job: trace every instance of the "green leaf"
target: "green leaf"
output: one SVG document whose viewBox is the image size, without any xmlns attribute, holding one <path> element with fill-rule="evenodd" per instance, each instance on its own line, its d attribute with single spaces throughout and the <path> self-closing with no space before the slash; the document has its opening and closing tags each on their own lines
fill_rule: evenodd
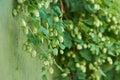
<svg viewBox="0 0 120 80">
<path fill-rule="evenodd" d="M 47 69 L 46 68 L 44 65 L 42 68 L 42 72 L 43 72 Z"/>
<path fill-rule="evenodd" d="M 40 29 L 43 33 L 44 34 L 48 37 L 49 33 L 47 29 L 42 26 L 41 25 Z"/>
<path fill-rule="evenodd" d="M 106 46 L 108 48 L 112 48 L 113 44 L 114 43 L 108 43 L 107 41 Z"/>
<path fill-rule="evenodd" d="M 95 44 L 91 44 L 91 48 L 89 48 L 93 51 L 97 50 L 96 49 L 96 45 Z"/>
<path fill-rule="evenodd" d="M 56 47 L 54 50 L 53 48 L 53 53 L 54 55 L 58 55 L 58 49 Z"/>
<path fill-rule="evenodd" d="M 53 7 L 54 11 L 59 15 L 57 16 L 62 16 L 62 13 L 59 7 L 60 6 L 55 6 Z"/>
<path fill-rule="evenodd" d="M 94 9 L 94 7 L 90 6 L 92 5 L 86 4 L 85 7 L 86 10 L 90 12 L 95 13 L 98 11 Z"/>
<path fill-rule="evenodd" d="M 74 41 L 82 45 L 84 45 L 84 41 L 81 39 L 81 40 L 77 38 L 74 38 Z"/>
<path fill-rule="evenodd" d="M 72 39 L 69 33 L 67 32 L 65 32 L 64 35 L 64 43 L 65 47 L 69 48 L 69 50 L 72 46 Z"/>
<path fill-rule="evenodd" d="M 49 18 L 48 16 L 47 20 L 50 27 L 54 26 L 53 25 L 53 21 L 50 16 Z"/>
<path fill-rule="evenodd" d="M 94 42 L 98 42 L 98 35 L 96 34 L 94 34 L 93 39 Z"/>
<path fill-rule="evenodd" d="M 63 32 L 62 29 L 63 25 L 62 22 L 59 22 L 55 24 L 55 27 L 60 34 L 64 33 Z"/>
<path fill-rule="evenodd" d="M 82 50 L 79 52 L 81 56 L 87 60 L 87 61 L 91 61 L 92 57 L 89 50 L 85 49 L 83 50 Z"/>
<path fill-rule="evenodd" d="M 90 18 L 86 21 L 85 22 L 86 24 L 92 26 L 93 24 L 93 20 L 94 19 Z"/>
<path fill-rule="evenodd" d="M 113 76 L 114 72 L 113 74 L 114 70 L 111 70 L 107 72 L 106 75 L 107 80 L 113 80 L 113 77 L 114 75 Z M 115 80 L 116 80 L 116 79 L 115 78 Z"/>
<path fill-rule="evenodd" d="M 112 1 L 107 0 L 103 0 L 103 3 L 107 6 L 108 6 L 112 3 L 109 3 Z"/>
<path fill-rule="evenodd" d="M 48 59 L 48 57 L 45 50 L 42 43 L 41 45 L 40 43 L 40 48 L 39 49 L 42 55 L 42 58 L 46 60 Z"/>
<path fill-rule="evenodd" d="M 105 78 L 106 76 L 106 75 L 101 68 L 99 68 L 98 73 L 104 76 Z"/>
<path fill-rule="evenodd" d="M 31 19 L 33 24 L 38 28 L 39 28 L 39 21 L 35 18 L 37 17 L 32 16 Z"/>
<path fill-rule="evenodd" d="M 42 20 L 46 20 L 47 18 L 48 17 L 44 8 L 40 8 L 39 12 L 40 16 L 42 19 Z"/>
<path fill-rule="evenodd" d="M 75 57 L 74 62 L 76 62 L 76 63 L 80 61 L 78 56 L 76 56 L 76 59 Z"/>
<path fill-rule="evenodd" d="M 63 44 L 59 44 L 59 46 L 63 51 L 65 48 L 65 46 Z"/>
<path fill-rule="evenodd" d="M 80 9 L 81 3 L 78 2 L 80 1 L 74 0 L 74 2 L 71 2 L 71 10 L 69 11 L 74 12 L 81 10 Z"/>
<path fill-rule="evenodd" d="M 106 28 L 104 27 L 100 27 L 100 32 L 103 32 L 101 33 L 105 32 Z"/>
<path fill-rule="evenodd" d="M 38 41 L 36 37 L 32 34 L 28 34 L 27 36 L 29 41 L 33 43 L 35 45 L 36 45 Z"/>
<path fill-rule="evenodd" d="M 83 23 L 81 22 L 79 22 L 79 25 L 82 30 L 86 33 L 89 31 L 89 27 Z"/>
<path fill-rule="evenodd" d="M 86 74 L 81 71 L 82 70 L 77 69 L 76 76 L 77 74 L 78 79 L 75 80 L 85 80 Z"/>
<path fill-rule="evenodd" d="M 69 61 L 68 63 L 68 67 L 73 71 L 75 71 L 76 70 L 74 66 L 74 62 L 73 61 Z"/>
<path fill-rule="evenodd" d="M 110 50 L 108 52 L 109 55 L 114 56 L 116 55 Z"/>
<path fill-rule="evenodd" d="M 42 76 L 42 80 L 47 80 L 47 76 L 45 74 Z"/>
</svg>

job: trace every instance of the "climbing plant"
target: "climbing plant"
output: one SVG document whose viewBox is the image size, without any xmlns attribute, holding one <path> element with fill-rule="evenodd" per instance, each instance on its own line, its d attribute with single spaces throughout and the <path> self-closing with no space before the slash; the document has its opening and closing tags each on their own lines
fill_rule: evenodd
<svg viewBox="0 0 120 80">
<path fill-rule="evenodd" d="M 23 46 L 23 50 L 27 51 L 33 57 L 38 57 L 43 61 L 44 65 L 42 68 L 42 71 L 48 71 L 52 74 L 54 73 L 59 75 L 53 80 L 119 80 L 120 70 L 120 15 L 120 1 L 118 0 L 17 0 L 17 5 L 15 9 L 13 9 L 13 15 L 15 16 L 19 16 L 21 29 L 22 29 L 27 38 L 27 39 Z M 53 65 L 54 65 L 60 70 L 56 72 L 53 67 Z M 47 80 L 47 78 L 45 74 L 44 74 L 42 78 L 42 80 Z"/>
</svg>

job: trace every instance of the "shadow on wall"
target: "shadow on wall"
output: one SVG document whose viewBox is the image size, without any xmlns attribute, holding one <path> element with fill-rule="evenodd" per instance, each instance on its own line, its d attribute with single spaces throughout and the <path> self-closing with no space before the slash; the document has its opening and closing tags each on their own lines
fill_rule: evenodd
<svg viewBox="0 0 120 80">
<path fill-rule="evenodd" d="M 41 74 L 41 70 L 42 62 L 37 58 L 33 58 L 35 59 L 31 58 L 31 57 L 28 53 L 24 53 L 21 49 L 21 47 L 23 43 L 25 38 L 24 38 L 19 26 L 16 19 L 12 17 L 12 10 L 13 4 L 12 6 L 13 0 L 0 0 L 0 80 L 41 80 L 42 72 Z M 49 79 L 49 80 L 53 80 L 50 77 L 52 75 L 49 75 Z"/>
</svg>

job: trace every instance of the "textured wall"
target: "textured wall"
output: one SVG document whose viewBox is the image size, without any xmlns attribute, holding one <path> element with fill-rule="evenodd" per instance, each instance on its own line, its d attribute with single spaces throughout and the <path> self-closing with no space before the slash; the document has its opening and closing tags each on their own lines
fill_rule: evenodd
<svg viewBox="0 0 120 80">
<path fill-rule="evenodd" d="M 0 80 L 41 80 L 41 76 L 42 74 L 40 70 L 41 70 L 41 66 L 42 62 L 37 58 L 33 59 L 29 54 L 25 53 L 21 50 L 21 46 L 24 41 L 23 35 L 16 21 L 17 21 L 17 19 L 12 17 L 11 10 L 12 12 L 13 0 L 0 0 Z M 50 77 L 49 80 L 51 80 Z M 50 74 L 49 77 L 51 76 Z"/>
</svg>

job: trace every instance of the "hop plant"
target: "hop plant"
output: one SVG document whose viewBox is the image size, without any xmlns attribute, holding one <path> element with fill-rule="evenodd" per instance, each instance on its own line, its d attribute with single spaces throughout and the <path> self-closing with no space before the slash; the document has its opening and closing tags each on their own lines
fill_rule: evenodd
<svg viewBox="0 0 120 80">
<path fill-rule="evenodd" d="M 119 56 L 120 50 L 120 36 L 119 38 L 120 30 L 120 20 L 119 22 L 120 14 L 119 8 L 120 4 L 120 1 L 116 0 L 45 0 L 18 0 L 18 7 L 15 9 L 13 9 L 13 16 L 20 15 L 20 24 L 27 38 L 26 42 L 23 46 L 23 49 L 29 53 L 30 53 L 33 58 L 40 56 L 40 59 L 44 60 L 43 61 L 44 67 L 47 67 L 50 74 L 52 74 L 56 73 L 53 66 L 54 65 L 61 71 L 58 71 L 59 76 L 56 76 L 57 80 L 109 80 L 107 79 L 112 80 L 113 77 L 116 80 L 120 76 L 115 75 L 119 75 L 118 71 L 120 71 L 120 67 L 118 63 L 120 62 Z M 43 80 L 47 79 L 44 74 L 43 76 Z"/>
</svg>

